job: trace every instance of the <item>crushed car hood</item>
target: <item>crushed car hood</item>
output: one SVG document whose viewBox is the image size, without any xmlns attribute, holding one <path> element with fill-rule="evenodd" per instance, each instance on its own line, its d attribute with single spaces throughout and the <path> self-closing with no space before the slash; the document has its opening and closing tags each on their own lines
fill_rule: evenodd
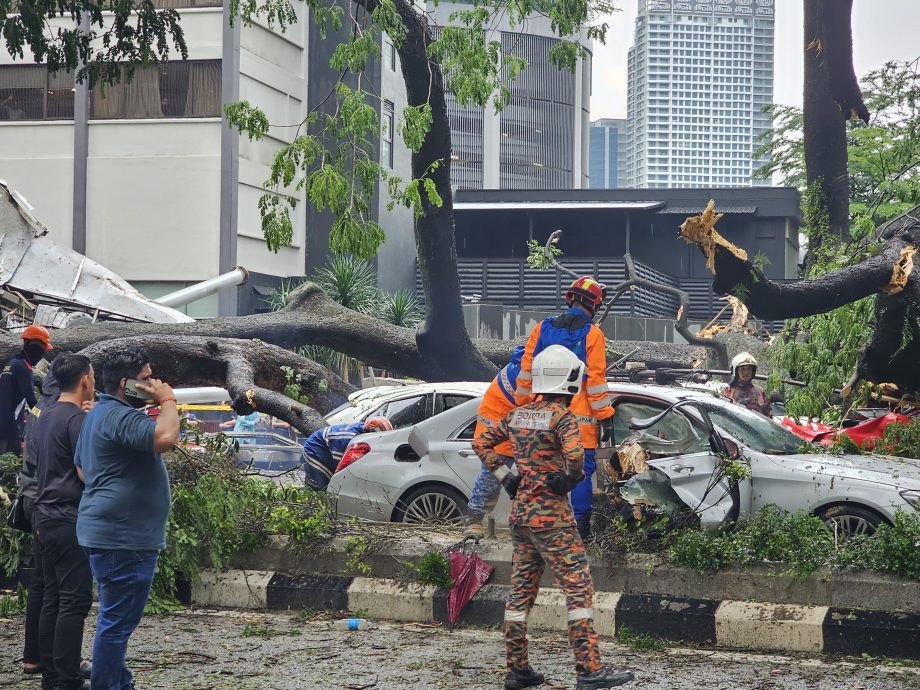
<svg viewBox="0 0 920 690">
<path fill-rule="evenodd" d="M 850 455 L 808 454 L 810 455 L 774 456 L 774 460 L 781 461 L 784 457 L 793 458 L 804 464 L 804 469 L 823 474 L 830 474 L 908 488 L 920 488 L 920 460 L 889 456 L 869 455 Z"/>
</svg>

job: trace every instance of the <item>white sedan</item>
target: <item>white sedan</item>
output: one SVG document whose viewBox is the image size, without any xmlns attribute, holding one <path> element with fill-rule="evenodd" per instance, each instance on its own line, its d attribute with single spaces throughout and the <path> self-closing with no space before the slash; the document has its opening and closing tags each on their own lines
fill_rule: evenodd
<svg viewBox="0 0 920 690">
<path fill-rule="evenodd" d="M 609 383 L 615 410 L 615 435 L 619 442 L 632 433 L 631 421 L 651 418 L 680 401 L 693 401 L 702 407 L 737 460 L 750 468 L 750 477 L 740 480 L 736 490 L 729 486 L 700 410 L 690 406 L 677 408 L 640 434 L 640 445 L 654 453 L 645 470 L 620 486 L 625 498 L 654 512 L 692 511 L 702 529 L 716 529 L 772 503 L 789 512 L 804 511 L 818 515 L 833 529 L 842 534 L 873 533 L 880 523 L 893 521 L 895 512 L 920 510 L 920 461 L 877 456 L 811 454 L 799 453 L 803 441 L 765 417 L 706 392 L 652 385 Z M 334 475 L 327 491 L 338 496 L 339 512 L 373 520 L 458 524 L 481 464 L 470 447 L 478 403 L 475 399 L 407 429 L 359 437 L 347 449 L 344 468 Z M 507 517 L 507 498 L 503 496 L 495 517 Z"/>
</svg>

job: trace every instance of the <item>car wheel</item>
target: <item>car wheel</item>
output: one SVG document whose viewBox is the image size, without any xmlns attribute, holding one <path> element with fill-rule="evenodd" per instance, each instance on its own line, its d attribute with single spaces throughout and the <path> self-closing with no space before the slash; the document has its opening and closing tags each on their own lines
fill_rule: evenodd
<svg viewBox="0 0 920 690">
<path fill-rule="evenodd" d="M 424 486 L 410 492 L 399 503 L 397 507 L 396 521 L 413 524 L 460 525 L 463 517 L 466 500 L 458 491 L 446 486 Z"/>
<path fill-rule="evenodd" d="M 876 531 L 879 525 L 884 521 L 883 517 L 874 511 L 860 505 L 844 505 L 831 506 L 819 512 L 818 517 L 822 519 L 827 527 L 834 535 L 838 543 L 859 535 L 872 536 Z"/>
</svg>

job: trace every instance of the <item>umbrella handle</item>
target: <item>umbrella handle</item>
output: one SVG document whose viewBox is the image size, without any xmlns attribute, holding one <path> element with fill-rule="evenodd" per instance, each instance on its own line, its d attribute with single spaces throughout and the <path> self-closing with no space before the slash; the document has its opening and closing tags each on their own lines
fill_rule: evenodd
<svg viewBox="0 0 920 690">
<path fill-rule="evenodd" d="M 466 554 L 467 542 L 474 542 L 472 549 L 473 550 L 480 545 L 480 537 L 472 535 L 464 538 L 461 543 L 461 552 Z"/>
</svg>

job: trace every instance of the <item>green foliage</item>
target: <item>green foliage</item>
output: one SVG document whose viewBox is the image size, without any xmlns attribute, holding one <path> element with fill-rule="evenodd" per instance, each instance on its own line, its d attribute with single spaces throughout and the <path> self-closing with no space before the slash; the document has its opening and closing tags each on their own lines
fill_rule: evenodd
<svg viewBox="0 0 920 690">
<path fill-rule="evenodd" d="M 284 395 L 305 405 L 310 405 L 310 397 L 303 390 L 296 372 L 292 367 L 282 366 L 281 369 L 285 376 L 286 382 L 283 391 Z"/>
<path fill-rule="evenodd" d="M 634 652 L 639 653 L 660 652 L 665 649 L 665 642 L 661 639 L 645 633 L 636 633 L 626 626 L 617 626 L 616 631 L 616 635 L 619 641 L 630 648 Z"/>
<path fill-rule="evenodd" d="M 883 437 L 876 447 L 879 451 L 889 455 L 915 459 L 920 458 L 920 419 L 914 417 L 906 424 L 890 424 L 885 428 Z"/>
<path fill-rule="evenodd" d="M 748 479 L 752 476 L 752 471 L 749 462 L 743 459 L 734 459 L 723 457 L 721 460 L 721 470 L 725 477 L 731 482 L 739 482 Z"/>
<path fill-rule="evenodd" d="M 529 239 L 527 242 L 528 255 L 526 260 L 529 265 L 536 270 L 550 270 L 554 268 L 552 262 L 546 255 L 545 250 L 545 245 L 534 239 Z M 549 245 L 549 251 L 552 257 L 557 257 L 562 254 L 562 250 L 557 247 L 555 242 Z"/>
<path fill-rule="evenodd" d="M 422 319 L 424 315 L 421 301 L 410 290 L 401 290 L 394 293 L 388 293 L 377 288 L 377 274 L 367 261 L 345 255 L 330 258 L 325 268 L 319 270 L 316 275 L 316 282 L 331 299 L 355 311 L 379 317 L 391 324 L 409 328 L 415 327 Z M 359 361 L 324 346 L 308 346 L 296 349 L 298 353 L 326 367 L 344 374 L 349 371 L 356 371 L 359 367 Z M 288 304 L 291 293 L 303 283 L 299 281 L 284 281 L 280 287 L 272 291 L 265 300 L 275 312 Z M 292 388 L 285 394 L 295 399 L 300 399 L 291 393 L 302 395 L 302 391 Z M 297 383 L 289 380 L 288 384 Z"/>
<path fill-rule="evenodd" d="M 277 633 L 275 629 L 264 624 L 248 623 L 244 627 L 241 636 L 244 637 L 252 637 L 269 638 L 274 637 Z"/>
<path fill-rule="evenodd" d="M 412 290 L 402 289 L 384 296 L 384 300 L 382 318 L 389 323 L 400 327 L 413 328 L 424 318 L 422 303 Z"/>
<path fill-rule="evenodd" d="M 23 550 L 29 536 L 22 532 L 7 527 L 5 519 L 0 522 L 0 569 L 8 576 L 12 576 L 17 572 Z M 12 503 L 18 492 L 18 476 L 22 463 L 22 458 L 12 453 L 0 454 L 0 517 L 5 518 L 10 509 Z"/>
<path fill-rule="evenodd" d="M 837 553 L 833 565 L 839 569 L 848 569 L 871 570 L 905 576 L 920 581 L 920 549 L 916 548 L 920 540 L 920 517 L 915 513 L 909 514 L 899 511 L 895 516 L 894 525 L 883 523 L 872 537 L 857 537 L 845 542 Z"/>
<path fill-rule="evenodd" d="M 345 571 L 362 575 L 369 575 L 371 571 L 371 567 L 364 559 L 370 553 L 371 545 L 368 539 L 362 535 L 352 535 L 345 538 L 345 546 L 347 557 L 345 564 Z"/>
<path fill-rule="evenodd" d="M 27 592 L 20 583 L 18 585 L 15 593 L 6 594 L 0 592 L 0 617 L 6 617 L 25 613 L 27 601 Z"/>
<path fill-rule="evenodd" d="M 278 152 L 259 204 L 266 243 L 275 252 L 293 241 L 292 213 L 301 194 L 318 210 L 328 209 L 334 217 L 329 246 L 334 253 L 366 258 L 376 252 L 385 235 L 370 213 L 376 182 L 386 183 L 391 205 L 402 204 L 412 209 L 416 219 L 443 205 L 443 197 L 449 193 L 449 173 L 434 175 L 449 160 L 415 160 L 414 170 L 425 169 L 424 173 L 404 182 L 378 163 L 375 142 L 389 123 L 380 119 L 380 97 L 364 89 L 365 74 L 380 56 L 380 36 L 385 32 L 401 52 L 406 45 L 409 28 L 402 17 L 414 8 L 396 0 L 379 0 L 368 16 L 357 12 L 346 15 L 342 6 L 306 0 L 312 19 L 324 39 L 332 30 L 340 36 L 328 64 L 341 77 L 333 92 L 299 125 L 293 142 Z M 589 55 L 578 40 L 583 31 L 592 40 L 604 42 L 608 25 L 600 19 L 615 10 L 609 0 L 557 0 L 551 3 L 535 0 L 475 0 L 450 15 L 450 26 L 432 26 L 425 45 L 430 61 L 428 69 L 408 70 L 404 74 L 418 74 L 418 83 L 406 84 L 411 98 L 398 126 L 405 146 L 418 157 L 434 126 L 432 104 L 442 98 L 438 91 L 445 87 L 462 106 L 493 106 L 498 112 L 510 101 L 512 83 L 528 66 L 516 46 L 506 53 L 492 31 L 499 18 L 509 22 L 512 30 L 526 30 L 526 22 L 535 15 L 548 19 L 559 40 L 549 51 L 548 60 L 559 69 L 574 71 L 578 61 Z M 231 15 L 248 24 L 261 17 L 285 30 L 297 17 L 289 0 L 231 0 Z M 230 123 L 248 136 L 257 139 L 267 134 L 270 124 L 265 115 L 247 104 L 233 104 L 225 109 Z M 417 62 L 417 58 L 407 54 L 402 58 Z"/>
<path fill-rule="evenodd" d="M 453 586 L 454 582 L 450 574 L 450 560 L 441 553 L 429 551 L 425 554 L 412 566 L 414 571 L 415 577 L 420 584 L 436 586 L 445 589 L 449 589 Z"/>
<path fill-rule="evenodd" d="M 45 63 L 51 73 L 62 71 L 75 72 L 79 82 L 89 79 L 91 86 L 120 82 L 123 74 L 130 80 L 136 67 L 168 60 L 173 50 L 187 60 L 188 53 L 178 11 L 174 9 L 157 9 L 153 1 L 127 2 L 120 0 L 69 0 L 58 2 L 47 0 L 0 0 L 0 29 L 7 53 L 17 60 Z M 82 15 L 88 18 L 87 32 L 80 31 L 76 19 Z"/>
<path fill-rule="evenodd" d="M 849 121 L 848 126 L 848 165 L 850 180 L 850 214 L 853 219 L 854 238 L 861 239 L 879 224 L 908 210 L 920 202 L 920 60 L 908 62 L 891 62 L 867 74 L 860 82 L 865 102 L 873 118 L 868 125 L 860 121 Z M 802 135 L 804 122 L 801 108 L 777 105 L 769 109 L 774 119 L 773 130 L 765 135 L 754 158 L 770 157 L 770 163 L 757 172 L 756 176 L 768 176 L 776 171 L 786 185 L 806 190 L 804 146 Z"/>
<path fill-rule="evenodd" d="M 263 543 L 269 534 L 288 535 L 296 545 L 312 544 L 328 539 L 335 531 L 334 511 L 326 495 L 301 486 L 281 484 L 243 475 L 236 469 L 232 454 L 226 449 L 222 452 L 189 453 L 181 450 L 172 451 L 167 457 L 172 487 L 172 507 L 167 526 L 167 545 L 160 555 L 148 608 L 149 612 L 165 612 L 177 607 L 175 574 L 179 572 L 192 581 L 197 580 L 203 567 L 226 568 L 235 554 L 250 550 Z"/>
</svg>

